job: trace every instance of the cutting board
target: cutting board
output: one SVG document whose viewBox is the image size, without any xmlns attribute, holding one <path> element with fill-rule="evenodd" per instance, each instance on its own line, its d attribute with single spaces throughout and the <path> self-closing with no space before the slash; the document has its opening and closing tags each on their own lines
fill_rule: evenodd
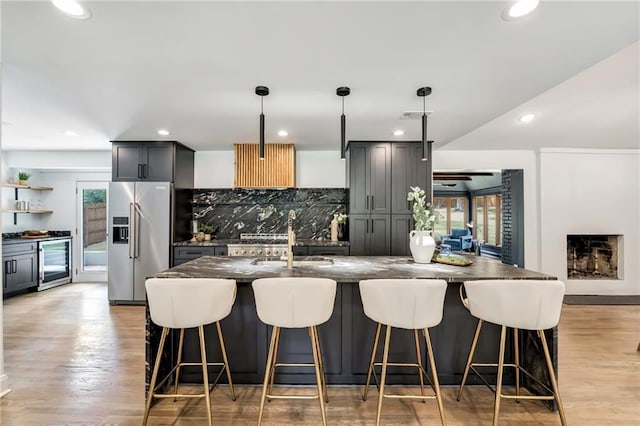
<svg viewBox="0 0 640 426">
<path fill-rule="evenodd" d="M 30 236 L 28 235 L 24 235 L 20 238 L 25 239 L 36 239 L 47 238 L 51 235 L 47 234 L 42 234 L 44 235 L 36 235 Z"/>
</svg>

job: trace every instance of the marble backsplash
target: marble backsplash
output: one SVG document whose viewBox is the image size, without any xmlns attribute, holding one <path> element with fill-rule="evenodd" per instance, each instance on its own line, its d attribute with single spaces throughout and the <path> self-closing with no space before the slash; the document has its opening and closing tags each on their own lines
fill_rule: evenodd
<svg viewBox="0 0 640 426">
<path fill-rule="evenodd" d="M 297 214 L 293 227 L 298 239 L 328 238 L 330 225 L 333 215 L 339 213 L 348 213 L 348 188 L 298 188 L 295 189 L 193 189 L 193 218 L 198 220 L 199 225 L 207 224 L 215 227 L 214 238 L 221 239 L 238 239 L 241 233 L 286 233 L 288 212 L 293 209 Z"/>
</svg>

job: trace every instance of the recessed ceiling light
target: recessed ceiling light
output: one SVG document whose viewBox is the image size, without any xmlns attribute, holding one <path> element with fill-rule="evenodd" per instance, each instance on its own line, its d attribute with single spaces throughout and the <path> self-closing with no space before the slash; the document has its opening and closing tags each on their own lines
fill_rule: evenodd
<svg viewBox="0 0 640 426">
<path fill-rule="evenodd" d="M 163 136 L 169 136 L 171 134 L 168 130 L 164 129 L 160 129 L 156 132 L 160 135 Z"/>
<path fill-rule="evenodd" d="M 537 8 L 539 4 L 539 0 L 517 0 L 513 4 L 503 11 L 502 17 L 506 20 L 514 20 L 522 17 L 530 13 Z"/>
<path fill-rule="evenodd" d="M 404 131 L 402 130 L 395 130 L 393 133 L 394 136 L 402 136 L 404 135 Z"/>
<path fill-rule="evenodd" d="M 67 15 L 79 19 L 87 19 L 91 17 L 91 13 L 85 6 L 81 5 L 78 1 L 74 0 L 52 0 L 52 3 L 61 11 Z"/>
<path fill-rule="evenodd" d="M 65 135 L 71 137 L 76 137 L 79 135 L 75 132 L 70 130 L 68 130 L 64 132 Z"/>
<path fill-rule="evenodd" d="M 523 115 L 520 119 L 521 122 L 524 123 L 528 123 L 534 120 L 536 114 L 530 113 Z"/>
<path fill-rule="evenodd" d="M 278 136 L 284 137 L 288 136 L 288 132 L 285 130 L 281 130 L 279 131 L 278 132 Z"/>
</svg>

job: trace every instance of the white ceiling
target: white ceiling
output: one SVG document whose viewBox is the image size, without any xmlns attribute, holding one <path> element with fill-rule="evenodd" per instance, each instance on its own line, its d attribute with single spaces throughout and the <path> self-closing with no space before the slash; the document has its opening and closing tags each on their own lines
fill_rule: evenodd
<svg viewBox="0 0 640 426">
<path fill-rule="evenodd" d="M 535 12 L 519 21 L 503 21 L 500 15 L 509 2 L 191 2 L 105 1 L 88 3 L 93 16 L 88 20 L 74 20 L 59 13 L 49 1 L 2 2 L 2 149 L 110 149 L 109 140 L 160 140 L 155 130 L 168 127 L 173 134 L 163 139 L 178 140 L 197 150 L 230 150 L 233 143 L 257 142 L 260 99 L 254 92 L 255 85 L 267 85 L 272 93 L 264 99 L 268 142 L 294 142 L 298 150 L 339 150 L 340 98 L 334 93 L 337 86 L 351 86 L 352 94 L 345 99 L 348 140 L 390 140 L 394 129 L 404 129 L 406 139 L 420 139 L 420 121 L 399 119 L 403 111 L 423 109 L 415 89 L 428 84 L 434 91 L 426 100 L 426 108 L 433 111 L 429 119 L 429 138 L 436 141 L 435 149 L 533 149 L 537 147 L 636 147 L 638 143 L 638 68 L 639 2 L 543 2 Z M 526 130 L 517 120 L 520 113 L 531 110 L 540 116 Z M 289 130 L 287 139 L 276 136 L 279 129 Z M 78 136 L 64 136 L 65 130 L 73 130 Z"/>
</svg>

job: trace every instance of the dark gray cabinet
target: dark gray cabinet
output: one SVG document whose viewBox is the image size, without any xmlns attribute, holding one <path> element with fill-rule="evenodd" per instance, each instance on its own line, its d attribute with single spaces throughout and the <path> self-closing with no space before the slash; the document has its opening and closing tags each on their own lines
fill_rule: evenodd
<svg viewBox="0 0 640 426">
<path fill-rule="evenodd" d="M 390 215 L 376 214 L 374 215 L 350 215 L 349 219 L 350 233 L 350 254 L 356 256 L 368 255 L 375 256 L 380 256 L 389 255 L 391 245 L 390 234 Z"/>
<path fill-rule="evenodd" d="M 194 158 L 193 151 L 177 142 L 112 141 L 112 181 L 149 181 L 174 182 L 177 187 L 188 188 L 193 186 L 193 168 Z"/>
<path fill-rule="evenodd" d="M 391 212 L 391 148 L 389 143 L 356 143 L 350 143 L 349 150 L 350 210 L 351 214 L 377 213 L 382 214 Z"/>
<path fill-rule="evenodd" d="M 3 246 L 2 266 L 3 270 L 3 294 L 11 293 L 18 290 L 22 290 L 34 287 L 37 287 L 37 253 L 36 248 L 37 244 L 34 242 L 24 242 L 26 243 L 7 244 Z"/>
<path fill-rule="evenodd" d="M 427 182 L 427 166 L 426 162 L 421 161 L 422 153 L 421 144 L 411 143 L 391 143 L 392 159 L 391 182 L 392 183 L 391 206 L 391 210 L 392 214 L 412 214 L 412 207 L 410 203 L 406 198 L 411 186 L 419 186 L 424 190 Z"/>
<path fill-rule="evenodd" d="M 391 256 L 406 256 L 410 254 L 409 243 L 410 239 L 409 234 L 413 228 L 413 218 L 411 214 L 393 214 L 391 217 Z"/>
<path fill-rule="evenodd" d="M 349 215 L 351 255 L 392 255 L 405 256 L 409 255 L 409 233 L 413 228 L 411 204 L 407 200 L 407 194 L 412 186 L 419 186 L 426 190 L 429 179 L 427 162 L 421 160 L 422 156 L 421 144 L 413 142 L 350 142 L 348 152 L 348 169 L 350 198 Z"/>
<path fill-rule="evenodd" d="M 176 266 L 198 258 L 204 256 L 227 256 L 228 252 L 227 246 L 182 246 L 178 247 L 174 247 L 174 254 L 172 266 Z"/>
</svg>

